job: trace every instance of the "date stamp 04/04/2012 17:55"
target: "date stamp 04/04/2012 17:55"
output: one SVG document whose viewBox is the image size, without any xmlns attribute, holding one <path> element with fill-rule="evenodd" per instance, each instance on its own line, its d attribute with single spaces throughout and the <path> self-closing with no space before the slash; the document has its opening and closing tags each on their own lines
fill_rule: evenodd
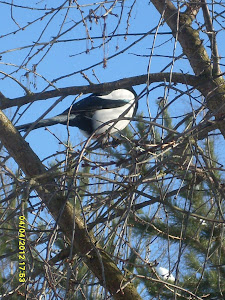
<svg viewBox="0 0 225 300">
<path fill-rule="evenodd" d="M 26 281 L 26 269 L 25 250 L 26 243 L 25 228 L 25 217 L 21 215 L 20 217 L 19 215 L 19 222 L 18 239 L 19 237 L 18 245 L 19 253 L 18 251 L 19 267 L 19 282 L 23 283 L 24 282 Z"/>
</svg>

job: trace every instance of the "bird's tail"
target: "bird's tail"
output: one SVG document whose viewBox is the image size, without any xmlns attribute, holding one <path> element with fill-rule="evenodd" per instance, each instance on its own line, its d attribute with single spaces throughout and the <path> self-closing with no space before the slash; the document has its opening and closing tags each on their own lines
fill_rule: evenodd
<svg viewBox="0 0 225 300">
<path fill-rule="evenodd" d="M 31 130 L 43 127 L 50 126 L 57 124 L 62 124 L 66 125 L 68 120 L 68 116 L 66 115 L 59 115 L 48 119 L 40 120 L 38 123 L 34 125 L 34 122 L 25 124 L 23 125 L 16 126 L 17 130 L 22 131 L 26 131 L 30 128 Z"/>
</svg>

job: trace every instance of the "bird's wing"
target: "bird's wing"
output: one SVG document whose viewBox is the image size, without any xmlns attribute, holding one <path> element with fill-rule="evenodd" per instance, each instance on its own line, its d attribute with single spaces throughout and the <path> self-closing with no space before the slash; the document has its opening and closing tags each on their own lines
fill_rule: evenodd
<svg viewBox="0 0 225 300">
<path fill-rule="evenodd" d="M 73 105 L 71 109 L 69 108 L 62 113 L 63 114 L 68 114 L 69 110 L 71 115 L 72 114 L 73 114 L 85 112 L 93 112 L 97 110 L 106 109 L 108 109 L 120 107 L 125 105 L 130 102 L 126 100 L 117 100 L 107 99 L 105 98 L 103 99 L 97 95 L 93 94 L 81 100 Z"/>
</svg>

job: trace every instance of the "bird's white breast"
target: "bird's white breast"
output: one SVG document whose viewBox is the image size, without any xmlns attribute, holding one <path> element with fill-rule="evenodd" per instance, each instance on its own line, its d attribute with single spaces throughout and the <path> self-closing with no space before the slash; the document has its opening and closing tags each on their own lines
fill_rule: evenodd
<svg viewBox="0 0 225 300">
<path fill-rule="evenodd" d="M 113 133 L 122 130 L 129 124 L 130 120 L 125 120 L 122 118 L 132 118 L 134 111 L 135 107 L 134 103 L 135 99 L 134 100 L 134 95 L 130 92 L 132 96 L 132 100 L 123 106 L 115 108 L 109 109 L 104 109 L 96 111 L 93 116 L 93 126 L 95 130 L 104 123 L 109 122 L 110 123 L 100 128 L 96 131 L 96 134 L 100 134 L 105 133 L 108 129 L 110 133 Z M 120 100 L 121 98 L 121 92 L 120 94 Z M 114 120 L 111 122 L 108 121 Z M 128 111 L 125 113 L 123 112 Z"/>
</svg>

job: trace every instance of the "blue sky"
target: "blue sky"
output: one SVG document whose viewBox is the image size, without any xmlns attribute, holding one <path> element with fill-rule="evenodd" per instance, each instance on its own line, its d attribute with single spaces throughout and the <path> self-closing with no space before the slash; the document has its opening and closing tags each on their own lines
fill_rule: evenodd
<svg viewBox="0 0 225 300">
<path fill-rule="evenodd" d="M 38 2 L 32 1 L 14 1 L 14 4 L 33 7 L 37 10 L 16 7 L 11 11 L 10 5 L 0 2 L 1 16 L 0 24 L 1 28 L 1 43 L 0 50 L 2 58 L 0 67 L 2 71 L 10 74 L 33 92 L 45 90 L 49 85 L 47 81 L 53 81 L 56 88 L 71 86 L 76 86 L 89 84 L 80 73 L 82 69 L 93 83 L 98 83 L 92 72 L 93 69 L 100 82 L 107 82 L 132 76 L 146 74 L 149 66 L 149 56 L 153 43 L 154 35 L 150 35 L 123 53 L 109 60 L 110 56 L 117 54 L 142 36 L 127 36 L 126 40 L 120 36 L 113 37 L 104 47 L 98 47 L 106 41 L 100 37 L 104 34 L 109 36 L 117 27 L 116 34 L 120 35 L 126 32 L 129 11 L 133 1 L 125 1 L 123 15 L 117 28 L 118 20 L 120 19 L 121 5 L 117 4 L 112 15 L 108 14 L 104 25 L 103 19 L 96 19 L 86 20 L 86 29 L 81 20 L 81 10 L 84 18 L 88 14 L 90 9 L 95 9 L 99 5 L 91 6 L 92 1 L 79 1 L 83 6 L 79 9 L 75 6 L 68 11 L 67 6 L 61 11 L 54 14 L 48 14 L 49 10 L 45 11 L 44 8 L 57 7 L 63 3 L 59 1 L 42 1 Z M 154 28 L 160 23 L 160 16 L 153 5 L 138 0 L 132 11 L 128 29 L 129 34 L 144 33 Z M 153 53 L 161 56 L 151 57 L 150 72 L 160 72 L 168 63 L 172 59 L 164 58 L 161 55 L 172 56 L 174 51 L 176 57 L 182 53 L 180 46 L 174 42 L 170 35 L 158 35 L 155 41 Z M 30 133 L 27 140 L 41 158 L 51 154 L 52 150 L 58 145 L 58 141 L 42 128 Z M 49 100 L 34 103 L 22 117 L 19 123 L 33 122 L 57 99 L 47 99 Z M 6 96 L 12 98 L 24 95 L 24 91 L 15 81 L 0 74 L 5 79 L 0 81 L 0 90 Z M 184 113 L 190 111 L 188 100 L 181 97 L 171 109 L 171 114 Z M 155 99 L 164 95 L 164 88 L 159 88 L 150 93 L 149 100 L 152 116 L 156 113 Z M 173 71 L 193 73 L 186 59 L 182 59 L 175 62 Z M 69 106 L 74 99 L 73 95 L 67 98 L 49 113 L 48 117 L 59 113 Z M 51 46 L 48 52 L 49 45 L 37 54 L 37 49 L 42 49 L 43 43 L 47 43 L 59 34 L 58 42 Z M 53 131 L 65 141 L 65 129 L 60 126 L 54 126 Z M 146 98 L 140 100 L 139 112 L 146 112 Z M 221 53 L 225 49 L 222 42 L 223 34 L 219 31 L 218 36 Z M 31 73 L 27 76 L 28 72 L 37 64 L 36 71 L 41 76 L 35 76 Z M 167 26 L 160 26 L 158 32 L 170 32 Z M 80 136 L 77 129 L 71 128 L 72 137 Z M 105 12 L 104 8 L 100 8 L 95 15 L 103 15 Z M 143 89 L 145 85 L 134 87 L 138 93 Z M 175 96 L 175 92 L 170 90 L 168 100 Z M 34 47 L 20 48 L 29 45 L 34 45 L 36 41 L 39 45 Z M 102 62 L 105 57 L 108 63 L 104 69 Z M 29 26 L 26 25 L 42 16 L 42 18 Z M 88 34 L 92 37 L 93 43 L 86 38 Z M 20 49 L 4 53 L 9 49 L 14 49 L 18 47 Z M 91 65 L 99 64 L 93 68 L 86 70 Z M 18 28 L 28 26 L 23 30 Z M 58 79 L 65 75 L 64 79 Z M 19 112 L 23 112 L 23 106 Z M 7 112 L 12 115 L 13 111 Z M 108 7 L 113 3 L 109 2 Z M 170 66 L 166 71 L 170 71 Z M 67 30 L 74 27 L 71 31 Z M 207 42 L 207 36 L 204 41 Z M 70 76 L 66 75 L 76 73 Z M 92 45 L 95 49 L 91 49 Z"/>
<path fill-rule="evenodd" d="M 93 73 L 92 68 L 100 82 L 108 82 L 132 76 L 146 74 L 149 67 L 149 57 L 154 42 L 154 50 L 150 66 L 150 72 L 161 72 L 172 59 L 161 55 L 170 56 L 179 56 L 182 52 L 180 46 L 176 44 L 169 34 L 159 35 L 163 32 L 171 32 L 167 26 L 159 27 L 159 33 L 154 41 L 154 35 L 149 35 L 122 54 L 109 59 L 112 55 L 116 55 L 141 37 L 134 34 L 142 34 L 154 29 L 160 23 L 160 16 L 153 6 L 146 1 L 137 1 L 134 7 L 129 20 L 129 34 L 125 40 L 120 36 L 114 36 L 107 44 L 102 37 L 105 27 L 105 34 L 110 36 L 117 26 L 121 10 L 120 3 L 112 12 L 119 15 L 108 15 L 106 19 L 106 28 L 102 17 L 96 25 L 94 18 L 91 22 L 87 20 L 88 33 L 93 40 L 94 51 L 91 47 L 91 41 L 87 39 L 87 31 L 81 20 L 81 12 L 75 6 L 67 13 L 67 7 L 56 14 L 50 23 L 51 14 L 45 15 L 44 5 L 57 7 L 63 1 L 24 1 L 14 0 L 14 4 L 34 7 L 38 10 L 31 10 L 18 7 L 11 12 L 10 6 L 0 1 L 0 8 L 1 16 L 0 20 L 1 36 L 0 51 L 2 58 L 0 62 L 0 70 L 9 74 L 33 92 L 40 92 L 46 89 L 52 89 L 48 82 L 53 82 L 55 88 L 74 86 L 87 85 L 88 83 L 79 71 L 85 70 L 84 72 L 94 83 L 98 83 Z M 59 151 L 64 150 L 64 146 L 58 141 L 66 142 L 68 137 L 66 127 L 58 125 L 49 128 L 54 135 L 44 129 L 33 130 L 26 139 L 40 158 L 44 159 Z M 42 115 L 56 99 L 46 99 L 48 100 L 33 103 L 22 116 L 18 124 L 21 124 L 34 121 Z M 156 99 L 164 95 L 164 87 L 160 87 L 160 83 L 150 85 L 150 89 L 157 85 L 159 87 L 152 91 L 148 98 L 144 97 L 139 102 L 139 113 L 143 112 L 148 117 L 147 102 L 149 102 L 152 117 L 156 116 L 157 110 Z M 6 78 L 4 74 L 0 74 L 0 90 L 6 97 L 13 98 L 25 95 L 24 91 L 18 83 L 11 78 Z M 192 110 L 189 97 L 181 96 L 169 110 L 173 117 L 184 114 Z M 127 0 L 125 4 L 122 18 L 116 31 L 116 35 L 120 35 L 126 32 L 128 14 L 133 1 Z M 174 63 L 173 71 L 193 74 L 186 59 L 182 58 Z M 69 96 L 49 113 L 48 117 L 58 114 L 66 109 L 71 104 L 75 97 Z M 216 137 L 216 150 L 221 162 L 225 164 L 224 145 L 224 139 Z M 74 146 L 84 139 L 77 128 L 70 128 L 71 141 Z M 217 34 L 220 54 L 224 57 L 224 31 Z M 93 1 L 79 1 L 86 6 L 81 7 L 84 17 L 89 13 L 91 6 L 86 5 Z M 37 53 L 43 46 L 54 38 L 59 33 L 58 42 L 51 47 L 47 46 Z M 169 102 L 180 93 L 170 88 L 168 95 Z M 44 17 L 23 30 L 19 29 L 40 16 Z M 145 85 L 134 87 L 138 94 L 144 89 Z M 8 116 L 13 117 L 16 108 L 7 111 Z M 43 162 L 47 165 L 55 159 L 51 157 Z M 105 11 L 102 7 L 96 14 L 103 15 Z M 19 114 L 23 113 L 27 106 L 20 107 Z M 104 69 L 102 61 L 106 57 L 107 64 Z M 37 75 L 28 72 L 35 67 Z M 38 42 L 38 46 L 22 48 L 28 45 L 33 45 Z M 204 43 L 208 44 L 208 38 L 204 35 Z M 176 87 L 182 90 L 186 88 L 180 85 Z M 159 243 L 156 252 L 162 250 Z M 66 15 L 67 16 L 62 28 L 60 27 Z M 198 92 L 194 91 L 192 96 L 198 96 Z M 171 65 L 166 69 L 168 73 L 171 69 Z M 193 102 L 195 109 L 198 103 Z M 104 42 L 104 47 L 98 48 Z M 75 26 L 70 32 L 66 31 Z M 224 64 L 224 58 L 220 61 Z M 97 65 L 88 69 L 91 65 Z M 17 31 L 14 35 L 13 31 Z"/>
</svg>

